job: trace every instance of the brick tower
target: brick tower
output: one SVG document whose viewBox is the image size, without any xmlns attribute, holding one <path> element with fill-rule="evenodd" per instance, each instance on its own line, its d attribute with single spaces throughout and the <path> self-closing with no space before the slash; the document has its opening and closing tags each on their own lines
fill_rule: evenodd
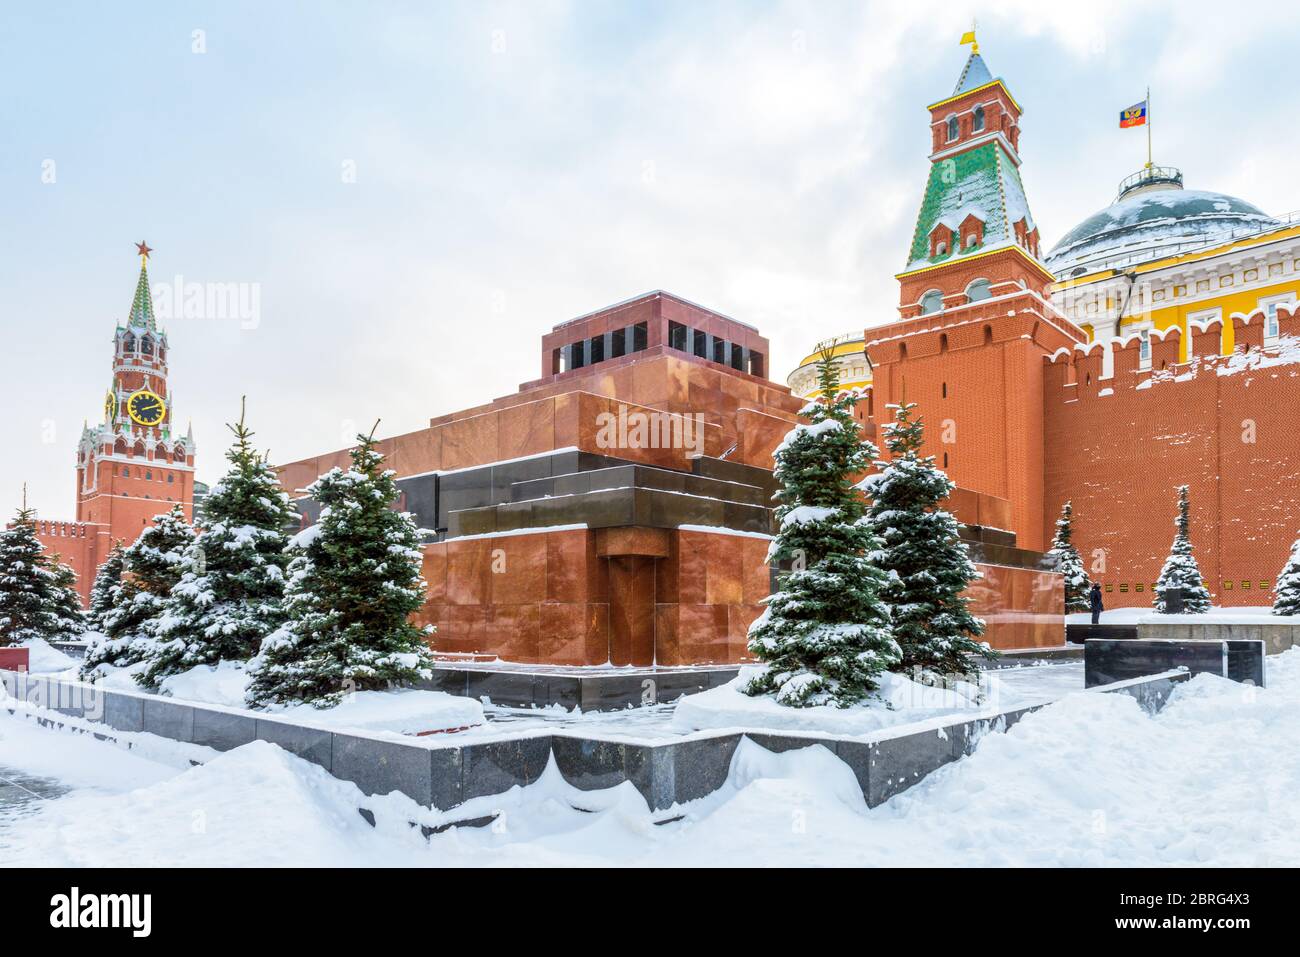
<svg viewBox="0 0 1300 957">
<path fill-rule="evenodd" d="M 77 454 L 77 521 L 98 526 L 109 541 L 133 542 L 153 517 L 178 502 L 184 506 L 187 519 L 192 519 L 195 445 L 191 430 L 179 436 L 174 425 L 171 391 L 168 382 L 168 342 L 166 333 L 159 329 L 153 312 L 147 267 L 150 248 L 140 242 L 141 267 L 130 311 L 124 323 L 115 330 L 111 382 L 104 400 L 103 420 L 98 426 L 84 428 Z"/>
<path fill-rule="evenodd" d="M 931 104 L 931 168 L 900 287 L 900 321 L 867 330 L 865 349 L 874 369 L 873 403 L 877 419 L 888 421 L 887 405 L 916 402 L 926 424 L 926 448 L 959 486 L 1010 500 L 1012 528 L 1022 548 L 1043 550 L 1043 357 L 1087 339 L 1085 334 L 1059 313 L 1049 301 L 1054 277 L 1040 259 L 1038 229 L 1031 216 L 1019 174 L 1020 106 L 1002 79 L 992 77 L 975 44 L 951 96 Z"/>
</svg>

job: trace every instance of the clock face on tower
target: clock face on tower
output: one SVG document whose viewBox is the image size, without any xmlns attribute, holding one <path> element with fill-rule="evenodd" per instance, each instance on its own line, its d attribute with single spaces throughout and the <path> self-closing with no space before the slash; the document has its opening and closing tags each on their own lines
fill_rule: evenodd
<svg viewBox="0 0 1300 957">
<path fill-rule="evenodd" d="M 117 401 L 114 393 L 110 390 L 106 395 L 104 410 L 105 414 L 105 421 L 110 423 L 116 418 L 117 412 Z"/>
<path fill-rule="evenodd" d="M 155 426 L 165 417 L 166 407 L 161 397 L 145 388 L 132 394 L 127 400 L 127 410 L 132 420 L 141 425 L 148 426 Z"/>
</svg>

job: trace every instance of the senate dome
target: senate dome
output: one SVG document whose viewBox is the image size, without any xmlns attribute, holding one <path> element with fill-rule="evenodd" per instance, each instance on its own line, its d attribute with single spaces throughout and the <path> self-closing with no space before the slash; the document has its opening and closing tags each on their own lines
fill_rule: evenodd
<svg viewBox="0 0 1300 957">
<path fill-rule="evenodd" d="M 1166 167 L 1149 167 L 1122 182 L 1117 199 L 1111 205 L 1081 222 L 1065 235 L 1048 254 L 1046 263 L 1060 281 L 1105 269 L 1113 269 L 1187 251 L 1277 227 L 1280 223 L 1248 202 L 1221 193 L 1183 189 L 1181 171 Z"/>
</svg>

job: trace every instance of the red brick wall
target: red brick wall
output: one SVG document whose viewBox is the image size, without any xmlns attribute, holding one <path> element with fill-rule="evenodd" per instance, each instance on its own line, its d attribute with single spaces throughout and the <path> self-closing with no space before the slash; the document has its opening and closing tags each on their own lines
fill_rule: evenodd
<svg viewBox="0 0 1300 957">
<path fill-rule="evenodd" d="M 1136 339 L 1116 351 L 1114 379 L 1102 381 L 1100 348 L 1047 361 L 1043 387 L 1046 429 L 1044 535 L 1048 535 L 1064 500 L 1073 500 L 1076 543 L 1093 577 L 1109 587 L 1104 599 L 1109 607 L 1150 605 L 1155 582 L 1173 539 L 1177 485 L 1190 485 L 1193 548 L 1216 603 L 1227 605 L 1271 604 L 1270 588 L 1300 530 L 1300 498 L 1294 491 L 1300 464 L 1300 432 L 1294 419 L 1300 364 L 1278 365 L 1219 375 L 1228 362 L 1242 363 L 1242 355 L 1226 360 L 1214 356 L 1217 335 L 1197 334 L 1192 347 L 1199 355 L 1191 365 L 1177 365 L 1178 331 L 1152 343 L 1152 371 L 1140 370 Z M 1237 342 L 1263 342 L 1259 313 L 1249 320 L 1235 319 Z M 1282 335 L 1300 335 L 1300 318 L 1280 312 Z M 1093 570 L 1094 550 L 1101 550 L 1105 570 Z"/>
<path fill-rule="evenodd" d="M 1009 500 L 1011 513 L 1007 529 L 1016 533 L 1021 547 L 1041 552 L 1047 544 L 1042 535 L 1044 428 L 1041 399 L 1044 355 L 1074 345 L 1081 336 L 1031 293 L 1022 292 L 867 331 L 866 349 L 874 366 L 873 399 L 876 427 L 893 419 L 888 405 L 915 402 L 926 427 L 926 450 L 960 487 Z"/>
<path fill-rule="evenodd" d="M 107 554 L 109 535 L 105 526 L 77 522 L 45 521 L 37 519 L 37 537 L 48 555 L 57 556 L 62 563 L 71 567 L 77 576 L 77 588 L 84 605 L 88 603 L 90 590 L 99 565 Z"/>
</svg>

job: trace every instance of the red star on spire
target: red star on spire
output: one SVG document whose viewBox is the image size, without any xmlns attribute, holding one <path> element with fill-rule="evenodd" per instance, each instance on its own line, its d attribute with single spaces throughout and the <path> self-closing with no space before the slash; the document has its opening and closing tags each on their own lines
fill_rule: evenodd
<svg viewBox="0 0 1300 957">
<path fill-rule="evenodd" d="M 148 247 L 146 242 L 143 241 L 136 244 L 139 255 L 146 259 L 153 250 L 149 247 Z"/>
</svg>

